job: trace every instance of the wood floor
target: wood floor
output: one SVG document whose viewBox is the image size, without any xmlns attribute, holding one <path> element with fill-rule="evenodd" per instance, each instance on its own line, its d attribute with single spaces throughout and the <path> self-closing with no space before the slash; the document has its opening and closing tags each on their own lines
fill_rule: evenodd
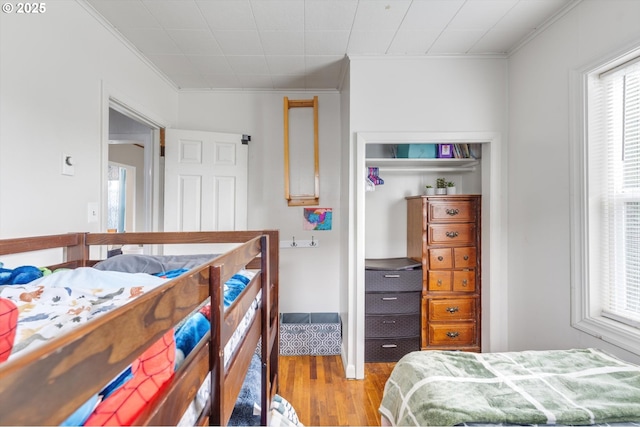
<svg viewBox="0 0 640 427">
<path fill-rule="evenodd" d="M 394 363 L 365 363 L 365 380 L 346 380 L 340 356 L 280 356 L 279 365 L 280 389 L 279 394 L 289 401 L 295 409 L 301 422 L 307 426 L 380 426 L 380 418 L 378 410 L 385 383 L 393 368 Z"/>
</svg>

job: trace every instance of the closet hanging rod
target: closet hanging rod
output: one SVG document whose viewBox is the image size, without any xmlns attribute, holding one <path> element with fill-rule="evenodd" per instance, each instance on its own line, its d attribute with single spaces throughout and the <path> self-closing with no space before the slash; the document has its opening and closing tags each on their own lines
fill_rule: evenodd
<svg viewBox="0 0 640 427">
<path fill-rule="evenodd" d="M 437 167 L 380 167 L 377 169 L 381 172 L 472 172 L 476 171 L 476 166 L 468 167 Z"/>
</svg>

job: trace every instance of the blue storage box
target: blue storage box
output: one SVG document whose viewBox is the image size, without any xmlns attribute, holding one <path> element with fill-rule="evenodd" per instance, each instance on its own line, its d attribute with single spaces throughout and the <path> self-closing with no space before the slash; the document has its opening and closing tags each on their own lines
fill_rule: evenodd
<svg viewBox="0 0 640 427">
<path fill-rule="evenodd" d="M 397 158 L 437 158 L 437 144 L 399 144 L 397 150 Z"/>
</svg>

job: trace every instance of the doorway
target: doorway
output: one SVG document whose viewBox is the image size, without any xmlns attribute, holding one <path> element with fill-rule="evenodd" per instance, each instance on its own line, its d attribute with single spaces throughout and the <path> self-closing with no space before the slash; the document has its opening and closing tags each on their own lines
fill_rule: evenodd
<svg viewBox="0 0 640 427">
<path fill-rule="evenodd" d="M 107 216 L 105 225 L 108 230 L 115 230 L 119 232 L 148 231 L 154 230 L 153 220 L 154 216 L 153 195 L 154 180 L 153 173 L 153 148 L 157 127 L 132 117 L 134 114 L 110 104 L 108 115 L 108 146 L 107 191 L 105 203 Z M 116 197 L 116 187 L 119 191 Z"/>
<path fill-rule="evenodd" d="M 482 287 L 483 311 L 483 328 L 482 335 L 483 351 L 506 351 L 507 324 L 505 311 L 507 295 L 506 278 L 506 271 L 503 267 L 503 261 L 506 257 L 506 250 L 503 221 L 506 217 L 506 202 L 504 198 L 506 181 L 503 176 L 504 171 L 501 154 L 501 137 L 499 133 L 478 131 L 479 132 L 359 132 L 356 136 L 354 180 L 355 190 L 353 231 L 351 235 L 348 274 L 350 281 L 346 334 L 348 342 L 345 365 L 347 378 L 362 378 L 364 374 L 364 304 L 365 222 L 365 190 L 366 150 L 367 144 L 403 144 L 419 141 L 432 141 L 441 143 L 466 141 L 483 144 L 483 163 L 481 176 L 482 202 L 482 249 L 483 257 L 482 282 L 487 285 Z"/>
</svg>

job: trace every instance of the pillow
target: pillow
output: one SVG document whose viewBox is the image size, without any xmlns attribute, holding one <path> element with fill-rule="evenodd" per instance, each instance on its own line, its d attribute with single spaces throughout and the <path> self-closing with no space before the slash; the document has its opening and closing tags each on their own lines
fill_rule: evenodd
<svg viewBox="0 0 640 427">
<path fill-rule="evenodd" d="M 169 255 L 159 256 L 132 254 L 122 254 L 106 259 L 95 264 L 94 268 L 101 270 L 117 271 L 131 273 L 140 273 L 155 274 L 168 272 L 172 270 L 187 269 L 193 268 L 208 262 L 218 256 L 214 254 L 188 255 Z"/>
</svg>

